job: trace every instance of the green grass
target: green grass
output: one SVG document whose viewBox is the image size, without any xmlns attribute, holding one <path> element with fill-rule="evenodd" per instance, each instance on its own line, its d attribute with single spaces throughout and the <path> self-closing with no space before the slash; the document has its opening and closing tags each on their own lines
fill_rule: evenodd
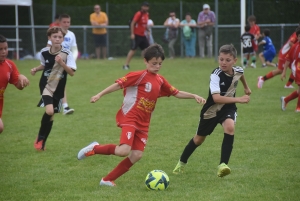
<svg viewBox="0 0 300 201">
<path fill-rule="evenodd" d="M 78 69 L 74 77 L 68 77 L 67 91 L 69 105 L 75 109 L 75 113 L 69 116 L 55 115 L 53 128 L 47 142 L 46 152 L 36 152 L 32 145 L 37 135 L 44 109 L 36 107 L 39 97 L 38 85 L 40 73 L 35 76 L 28 74 L 31 68 L 38 65 L 39 61 L 20 61 L 16 62 L 20 71 L 30 79 L 30 86 L 20 92 L 10 85 L 5 92 L 5 104 L 3 114 L 5 129 L 0 136 L 0 200 L 141 200 L 264 200 L 300 200 L 300 178 L 299 174 L 300 164 L 300 140 L 299 129 L 300 121 L 299 114 L 295 113 L 296 101 L 290 102 L 286 112 L 281 112 L 279 97 L 287 95 L 293 90 L 283 88 L 284 84 L 278 76 L 264 83 L 263 89 L 256 89 L 257 76 L 266 74 L 271 68 L 246 69 L 246 78 L 252 91 L 250 104 L 238 104 L 238 113 L 234 148 L 229 165 L 232 170 L 230 175 L 221 179 L 216 174 L 223 134 L 221 126 L 217 127 L 212 135 L 208 137 L 205 143 L 195 151 L 191 157 L 183 175 L 173 175 L 172 171 L 175 166 L 184 147 L 194 134 L 198 125 L 200 106 L 193 100 L 180 100 L 173 97 L 159 99 L 151 123 L 148 143 L 143 157 L 131 170 L 116 181 L 118 187 L 112 188 L 99 186 L 100 179 L 116 166 L 122 159 L 115 156 L 94 156 L 81 161 L 77 160 L 76 155 L 81 148 L 92 141 L 96 140 L 101 143 L 118 143 L 120 130 L 115 124 L 115 115 L 121 105 L 123 98 L 121 90 L 106 96 L 95 104 L 89 103 L 90 98 L 127 72 L 120 70 L 125 58 L 120 58 L 110 61 L 82 60 L 77 61 Z M 207 98 L 210 73 L 218 64 L 208 59 L 166 59 L 160 73 L 178 89 L 198 94 Z M 165 191 L 158 192 L 146 190 L 144 180 L 148 172 L 154 169 L 161 169 L 167 172 L 170 178 L 170 187 Z M 135 58 L 131 64 L 131 70 L 145 69 L 141 59 Z M 239 82 L 237 96 L 243 95 L 242 86 Z"/>
</svg>

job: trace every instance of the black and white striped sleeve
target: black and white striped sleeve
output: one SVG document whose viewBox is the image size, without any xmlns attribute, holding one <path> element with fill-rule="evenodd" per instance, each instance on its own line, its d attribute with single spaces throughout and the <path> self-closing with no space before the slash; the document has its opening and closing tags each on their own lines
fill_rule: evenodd
<svg viewBox="0 0 300 201">
<path fill-rule="evenodd" d="M 219 73 L 221 73 L 221 70 L 219 69 L 217 69 L 211 74 L 210 79 L 210 90 L 211 94 L 219 94 L 221 92 L 220 87 L 220 80 Z"/>
</svg>

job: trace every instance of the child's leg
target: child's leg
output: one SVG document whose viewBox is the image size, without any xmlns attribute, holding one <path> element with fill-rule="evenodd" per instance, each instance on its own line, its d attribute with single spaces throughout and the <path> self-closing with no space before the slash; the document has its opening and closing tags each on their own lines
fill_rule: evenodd
<svg viewBox="0 0 300 201">
<path fill-rule="evenodd" d="M 300 112 L 300 85 L 298 85 L 298 92 L 297 90 L 298 94 L 298 100 L 296 110 L 296 112 Z"/>
<path fill-rule="evenodd" d="M 188 163 L 187 162 L 189 158 L 198 146 L 199 146 L 205 141 L 206 137 L 207 136 L 200 136 L 196 134 L 189 142 L 186 146 L 182 153 L 181 158 L 180 156 L 180 161 L 184 163 Z"/>
<path fill-rule="evenodd" d="M 147 137 L 148 139 L 148 134 L 145 132 L 143 132 L 136 130 L 133 136 L 133 133 L 128 135 L 128 131 L 126 137 L 127 138 L 133 138 L 132 146 L 130 146 L 126 144 L 121 144 L 120 148 L 125 146 L 124 150 L 126 150 L 131 147 L 131 152 L 128 157 L 127 157 L 123 160 L 105 177 L 101 180 L 108 181 L 114 181 L 128 171 L 129 171 L 130 167 L 142 158 L 143 152 L 146 145 Z M 118 152 L 118 148 L 116 148 L 116 155 Z M 124 141 L 121 136 L 121 142 Z M 122 132 L 123 134 L 123 130 L 122 128 Z"/>
<path fill-rule="evenodd" d="M 264 54 L 262 51 L 259 55 L 259 57 L 264 68 L 265 64 L 265 61 Z"/>
<path fill-rule="evenodd" d="M 276 64 L 269 61 L 267 61 L 266 64 L 268 66 L 277 67 Z"/>
<path fill-rule="evenodd" d="M 277 69 L 272 71 L 271 71 L 264 76 L 263 77 L 264 82 L 265 81 L 273 77 L 282 73 L 282 70 Z"/>
<path fill-rule="evenodd" d="M 224 136 L 221 151 L 221 155 L 220 164 L 224 163 L 227 164 L 228 164 L 231 154 L 233 148 L 234 136 L 234 120 L 229 118 L 227 118 L 222 124 L 224 131 Z"/>
<path fill-rule="evenodd" d="M 2 133 L 4 129 L 4 125 L 2 119 L 0 117 L 0 135 Z"/>
<path fill-rule="evenodd" d="M 288 82 L 286 84 L 287 87 L 291 86 L 291 85 L 294 81 L 295 78 L 292 72 L 291 71 Z"/>
<path fill-rule="evenodd" d="M 247 65 L 248 59 L 246 59 L 250 56 L 249 55 L 248 53 L 244 53 L 243 56 L 243 67 L 246 67 Z"/>
<path fill-rule="evenodd" d="M 41 121 L 41 125 L 38 136 L 37 142 L 38 142 L 45 139 L 47 131 L 47 129 L 48 125 L 52 118 L 54 114 L 53 105 L 54 104 L 49 104 L 45 106 L 46 110 L 46 111 L 43 116 Z"/>
<path fill-rule="evenodd" d="M 251 55 L 251 59 L 253 65 L 254 64 L 256 63 L 256 55 L 254 51 Z"/>
<path fill-rule="evenodd" d="M 292 100 L 298 97 L 298 93 L 296 89 L 295 91 L 294 91 L 289 95 L 284 98 L 284 100 L 285 104 L 286 104 Z"/>
</svg>

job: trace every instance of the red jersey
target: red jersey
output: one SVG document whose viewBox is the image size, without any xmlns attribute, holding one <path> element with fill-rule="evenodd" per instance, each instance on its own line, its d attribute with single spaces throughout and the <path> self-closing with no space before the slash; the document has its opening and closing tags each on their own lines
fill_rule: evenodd
<svg viewBox="0 0 300 201">
<path fill-rule="evenodd" d="M 49 28 L 56 26 L 59 27 L 61 25 L 58 23 L 52 22 L 49 26 Z"/>
<path fill-rule="evenodd" d="M 134 15 L 133 19 L 136 23 L 134 27 L 134 34 L 141 36 L 145 36 L 145 30 L 146 30 L 149 17 L 148 13 L 144 13 L 144 12 L 139 11 Z"/>
<path fill-rule="evenodd" d="M 2 62 L 0 62 L 0 118 L 2 117 L 2 113 L 4 98 L 4 93 L 6 88 L 8 84 L 9 83 L 14 85 L 18 83 L 18 78 L 19 74 L 18 70 L 16 66 L 11 60 L 6 59 Z"/>
<path fill-rule="evenodd" d="M 290 62 L 291 68 L 292 71 L 295 78 L 295 83 L 299 85 L 300 87 L 300 41 L 299 41 L 293 45 L 290 50 L 286 56 L 286 60 Z"/>
<path fill-rule="evenodd" d="M 256 25 L 254 25 L 250 28 L 249 33 L 253 34 L 255 36 L 260 35 L 260 27 L 259 26 L 255 24 Z"/>
<path fill-rule="evenodd" d="M 129 73 L 123 77 L 116 80 L 115 82 L 119 84 L 122 89 L 123 87 L 124 100 L 121 108 L 118 112 L 116 116 L 117 125 L 121 127 L 126 125 L 127 126 L 132 126 L 139 130 L 148 131 L 150 121 L 152 112 L 154 111 L 157 100 L 159 97 L 175 95 L 179 92 L 177 89 L 170 85 L 166 79 L 160 75 L 151 73 L 146 70 Z"/>
<path fill-rule="evenodd" d="M 289 44 L 290 42 L 294 44 L 298 41 L 297 38 L 296 32 L 294 32 L 289 38 L 288 40 L 283 46 L 280 50 L 279 53 L 279 59 L 285 59 L 286 56 L 291 48 Z"/>
</svg>

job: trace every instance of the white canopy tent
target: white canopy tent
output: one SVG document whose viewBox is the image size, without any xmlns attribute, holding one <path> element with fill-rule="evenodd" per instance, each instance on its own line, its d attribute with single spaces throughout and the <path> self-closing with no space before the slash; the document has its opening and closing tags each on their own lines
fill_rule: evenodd
<svg viewBox="0 0 300 201">
<path fill-rule="evenodd" d="M 18 6 L 28 6 L 30 9 L 30 16 L 31 26 L 32 40 L 33 50 L 33 54 L 34 56 L 36 52 L 35 37 L 34 24 L 33 11 L 32 4 L 32 0 L 0 0 L 0 6 L 15 6 L 15 18 L 16 34 L 15 38 L 16 44 L 16 53 L 17 61 L 19 58 L 19 22 L 18 17 L 19 19 L 18 12 Z"/>
</svg>

